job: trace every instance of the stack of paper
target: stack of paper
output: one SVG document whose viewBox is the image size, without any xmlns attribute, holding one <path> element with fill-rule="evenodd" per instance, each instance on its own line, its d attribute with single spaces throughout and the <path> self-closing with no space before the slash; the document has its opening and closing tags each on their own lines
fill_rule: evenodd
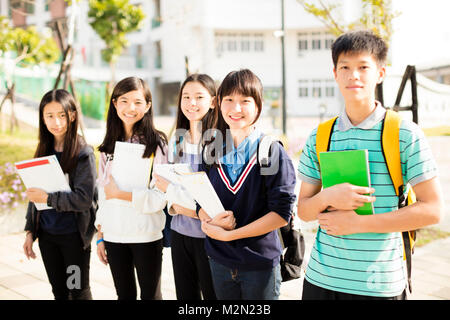
<svg viewBox="0 0 450 320">
<path fill-rule="evenodd" d="M 71 190 L 66 177 L 63 172 L 55 155 L 37 158 L 36 158 L 15 163 L 17 171 L 27 189 L 30 188 L 38 188 L 42 189 L 46 192 L 49 193 L 61 191 L 70 192 Z M 46 203 L 35 203 L 37 210 L 42 210 L 51 209 Z"/>
<path fill-rule="evenodd" d="M 169 181 L 170 183 L 178 185 L 181 185 L 180 177 L 180 173 L 181 174 L 191 173 L 192 171 L 190 164 L 184 163 L 179 163 L 177 164 L 155 164 L 153 169 L 154 173 Z"/>
<path fill-rule="evenodd" d="M 119 189 L 128 192 L 132 192 L 133 189 L 138 188 L 147 188 L 150 180 L 150 172 L 153 158 L 142 158 L 145 150 L 145 145 L 140 144 L 116 141 L 114 152 L 114 157 L 112 165 L 111 174 L 115 181 Z M 106 201 L 119 205 L 127 206 L 131 205 L 129 201 L 125 201 L 120 199 L 111 199 Z M 100 200 L 104 198 L 103 194 L 99 195 Z"/>
<path fill-rule="evenodd" d="M 173 184 L 180 185 L 195 199 L 210 217 L 213 218 L 218 214 L 225 211 L 222 204 L 213 187 L 206 173 L 202 171 L 198 172 L 192 172 L 190 164 L 159 164 L 154 166 L 154 173 L 169 181 Z"/>
</svg>

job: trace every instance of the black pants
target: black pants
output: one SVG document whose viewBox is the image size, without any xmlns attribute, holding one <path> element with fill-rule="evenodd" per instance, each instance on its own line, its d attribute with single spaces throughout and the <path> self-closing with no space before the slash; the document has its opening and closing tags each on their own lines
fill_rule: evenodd
<svg viewBox="0 0 450 320">
<path fill-rule="evenodd" d="M 39 241 L 39 246 L 47 275 L 50 283 L 52 287 L 52 291 L 56 300 L 91 300 L 92 298 L 89 282 L 90 258 L 90 254 L 91 250 L 90 246 L 84 250 L 81 238 L 79 232 L 61 235 L 54 235 L 41 230 L 38 235 Z"/>
<path fill-rule="evenodd" d="M 115 243 L 105 241 L 105 247 L 114 283 L 119 300 L 136 300 L 137 296 L 137 291 L 135 275 L 135 267 L 137 275 L 141 294 L 141 300 L 162 300 L 161 285 L 162 253 L 163 245 L 162 239 L 153 242 L 143 243 Z"/>
<path fill-rule="evenodd" d="M 177 300 L 201 300 L 202 296 L 206 300 L 216 300 L 216 296 L 214 290 L 208 258 L 205 251 L 204 244 L 205 239 L 191 237 L 183 235 L 171 229 L 171 247 L 172 261 Z"/>
<path fill-rule="evenodd" d="M 302 300 L 406 300 L 406 290 L 398 296 L 390 297 L 379 297 L 359 295 L 352 294 L 334 291 L 323 288 L 310 283 L 305 278 L 303 285 Z"/>
</svg>

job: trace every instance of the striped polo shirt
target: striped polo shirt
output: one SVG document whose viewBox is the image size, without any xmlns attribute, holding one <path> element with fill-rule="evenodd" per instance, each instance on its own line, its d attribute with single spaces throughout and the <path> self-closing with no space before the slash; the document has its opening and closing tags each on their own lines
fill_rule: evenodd
<svg viewBox="0 0 450 320">
<path fill-rule="evenodd" d="M 406 287 L 406 269 L 403 258 L 403 246 L 400 232 L 386 233 L 364 233 L 341 236 L 331 236 L 319 227 L 307 269 L 305 279 L 314 285 L 335 291 L 368 296 L 390 297 L 400 295 Z M 386 111 L 378 102 L 377 106 L 372 114 L 356 127 L 352 125 L 345 111 L 338 118 L 333 130 L 330 145 L 330 151 L 338 151 L 368 149 L 371 184 L 375 191 L 376 200 L 374 204 L 374 210 L 375 214 L 395 211 L 398 207 L 398 198 L 395 193 L 381 150 L 381 137 L 382 121 Z M 404 184 L 408 183 L 412 186 L 435 177 L 438 171 L 429 146 L 420 128 L 412 122 L 403 120 L 400 129 L 400 141 L 401 163 Z M 298 168 L 300 179 L 311 184 L 321 184 L 320 170 L 316 152 L 316 127 L 309 137 L 301 155 Z"/>
</svg>

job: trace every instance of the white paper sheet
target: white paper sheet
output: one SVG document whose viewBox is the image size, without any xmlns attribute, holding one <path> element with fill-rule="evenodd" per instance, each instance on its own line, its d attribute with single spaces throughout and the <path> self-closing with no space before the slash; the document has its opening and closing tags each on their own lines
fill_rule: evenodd
<svg viewBox="0 0 450 320">
<path fill-rule="evenodd" d="M 150 174 L 151 163 L 150 158 L 141 158 L 145 150 L 145 145 L 132 143 L 122 142 L 117 141 L 115 145 L 114 158 L 111 173 L 119 188 L 124 191 L 131 192 L 135 188 L 146 188 L 148 185 Z"/>
<path fill-rule="evenodd" d="M 141 144 L 122 142 L 116 141 L 115 145 L 114 156 L 112 164 L 111 174 L 115 181 L 119 189 L 130 193 L 135 188 L 147 188 L 149 183 L 150 177 L 151 162 L 150 158 L 141 158 L 145 150 L 145 145 Z M 130 207 L 131 206 L 131 202 L 119 199 L 111 199 L 106 201 L 119 205 Z"/>
<path fill-rule="evenodd" d="M 180 174 L 182 174 L 191 173 L 192 171 L 190 164 L 186 163 L 180 163 L 178 164 L 155 164 L 154 167 L 153 172 L 158 175 L 174 184 L 180 185 L 181 183 L 180 178 Z"/>
<path fill-rule="evenodd" d="M 48 193 L 63 191 L 70 192 L 71 190 L 68 182 L 55 155 L 37 158 L 36 158 L 15 163 L 16 169 L 27 189 L 30 188 L 38 188 L 42 189 Z M 46 203 L 35 203 L 36 208 L 39 210 L 51 209 Z"/>
<path fill-rule="evenodd" d="M 225 211 L 225 210 L 209 179 L 206 173 L 202 171 L 188 174 L 180 174 L 180 181 L 183 186 L 190 194 L 200 205 L 205 212 L 212 218 L 213 218 L 218 214 Z"/>
</svg>

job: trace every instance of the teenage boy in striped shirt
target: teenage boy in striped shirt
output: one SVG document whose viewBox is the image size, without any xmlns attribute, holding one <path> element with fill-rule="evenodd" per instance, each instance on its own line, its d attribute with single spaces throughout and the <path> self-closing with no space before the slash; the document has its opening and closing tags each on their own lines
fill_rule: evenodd
<svg viewBox="0 0 450 320">
<path fill-rule="evenodd" d="M 400 129 L 400 151 L 403 180 L 411 185 L 417 197 L 417 203 L 398 210 L 398 200 L 387 169 L 381 148 L 381 125 L 386 111 L 375 98 L 375 88 L 384 78 L 387 47 L 382 39 L 367 31 L 357 31 L 341 35 L 332 45 L 333 70 L 335 78 L 345 102 L 345 109 L 338 118 L 331 135 L 330 151 L 368 149 L 372 188 L 359 187 L 348 184 L 341 184 L 322 190 L 320 169 L 316 153 L 316 128 L 311 134 L 301 155 L 298 170 L 302 182 L 298 200 L 298 215 L 305 221 L 318 220 L 320 225 L 305 276 L 302 299 L 406 299 L 406 268 L 404 264 L 401 232 L 420 228 L 439 222 L 443 207 L 443 200 L 435 162 L 423 133 L 413 122 L 403 120 Z M 374 215 L 357 215 L 354 210 L 365 202 L 374 202 Z"/>
</svg>

